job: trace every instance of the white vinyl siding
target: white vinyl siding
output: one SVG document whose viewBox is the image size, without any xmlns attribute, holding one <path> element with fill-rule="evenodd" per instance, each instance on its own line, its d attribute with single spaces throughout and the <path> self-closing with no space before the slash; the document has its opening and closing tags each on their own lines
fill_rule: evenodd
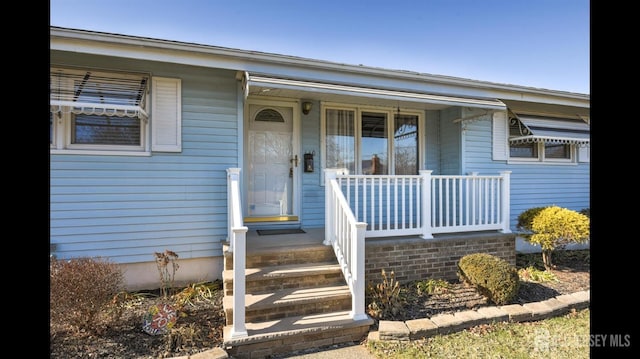
<svg viewBox="0 0 640 359">
<path fill-rule="evenodd" d="M 152 77 L 152 109 L 151 113 L 152 121 L 152 151 L 163 152 L 182 152 L 182 138 L 181 129 L 182 125 L 181 116 L 181 80 L 174 78 Z"/>
</svg>

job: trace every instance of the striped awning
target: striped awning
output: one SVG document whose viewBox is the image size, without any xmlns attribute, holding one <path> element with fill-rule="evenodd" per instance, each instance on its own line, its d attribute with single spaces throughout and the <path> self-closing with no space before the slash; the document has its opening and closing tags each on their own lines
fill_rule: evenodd
<svg viewBox="0 0 640 359">
<path fill-rule="evenodd" d="M 148 75 L 60 68 L 50 68 L 50 112 L 55 113 L 68 113 L 92 115 L 101 115 L 123 117 L 148 118 L 145 106 L 149 80 Z"/>
<path fill-rule="evenodd" d="M 532 116 L 524 115 L 517 115 L 517 118 L 512 118 L 510 122 L 510 135 L 509 142 L 513 144 L 536 143 L 542 142 L 552 144 L 571 144 L 579 146 L 588 146 L 590 143 L 590 125 L 583 120 Z"/>
</svg>

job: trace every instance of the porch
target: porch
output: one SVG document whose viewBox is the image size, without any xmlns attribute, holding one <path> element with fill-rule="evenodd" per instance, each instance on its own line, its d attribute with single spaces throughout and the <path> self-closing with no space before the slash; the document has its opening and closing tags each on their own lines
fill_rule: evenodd
<svg viewBox="0 0 640 359">
<path fill-rule="evenodd" d="M 365 312 L 365 288 L 367 283 L 380 281 L 382 270 L 393 271 L 400 282 L 429 278 L 454 279 L 456 275 L 457 261 L 466 254 L 481 252 L 493 254 L 515 264 L 515 235 L 509 231 L 509 171 L 496 176 L 432 176 L 430 171 L 420 171 L 419 175 L 392 176 L 376 175 L 350 175 L 344 170 L 325 170 L 325 228 L 306 229 L 304 233 L 262 236 L 244 225 L 240 202 L 239 169 L 228 169 L 229 240 L 224 249 L 225 312 L 228 326 L 225 331 L 225 344 L 234 356 L 251 358 L 308 348 L 304 345 L 327 345 L 360 339 L 374 322 Z"/>
</svg>

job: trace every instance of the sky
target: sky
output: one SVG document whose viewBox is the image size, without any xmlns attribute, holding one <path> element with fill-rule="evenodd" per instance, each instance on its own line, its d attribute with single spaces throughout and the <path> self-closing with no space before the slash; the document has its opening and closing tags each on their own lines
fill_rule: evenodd
<svg viewBox="0 0 640 359">
<path fill-rule="evenodd" d="M 341 63 L 456 77 L 475 80 L 586 94 L 590 94 L 590 1 L 584 0 L 274 0 L 50 0 L 50 25 L 61 27 L 146 37 L 293 56 Z"/>
</svg>

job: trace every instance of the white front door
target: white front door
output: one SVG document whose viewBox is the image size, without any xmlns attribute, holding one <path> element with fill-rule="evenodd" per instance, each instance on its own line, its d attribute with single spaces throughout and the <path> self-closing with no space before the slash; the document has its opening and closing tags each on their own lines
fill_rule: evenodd
<svg viewBox="0 0 640 359">
<path fill-rule="evenodd" d="M 246 136 L 246 152 L 245 181 L 247 188 L 246 192 L 245 221 L 250 222 L 258 222 L 285 221 L 298 220 L 295 203 L 297 175 L 299 171 L 300 161 L 294 148 L 294 106 L 287 103 L 256 101 L 249 101 L 247 110 L 248 120 Z"/>
</svg>

